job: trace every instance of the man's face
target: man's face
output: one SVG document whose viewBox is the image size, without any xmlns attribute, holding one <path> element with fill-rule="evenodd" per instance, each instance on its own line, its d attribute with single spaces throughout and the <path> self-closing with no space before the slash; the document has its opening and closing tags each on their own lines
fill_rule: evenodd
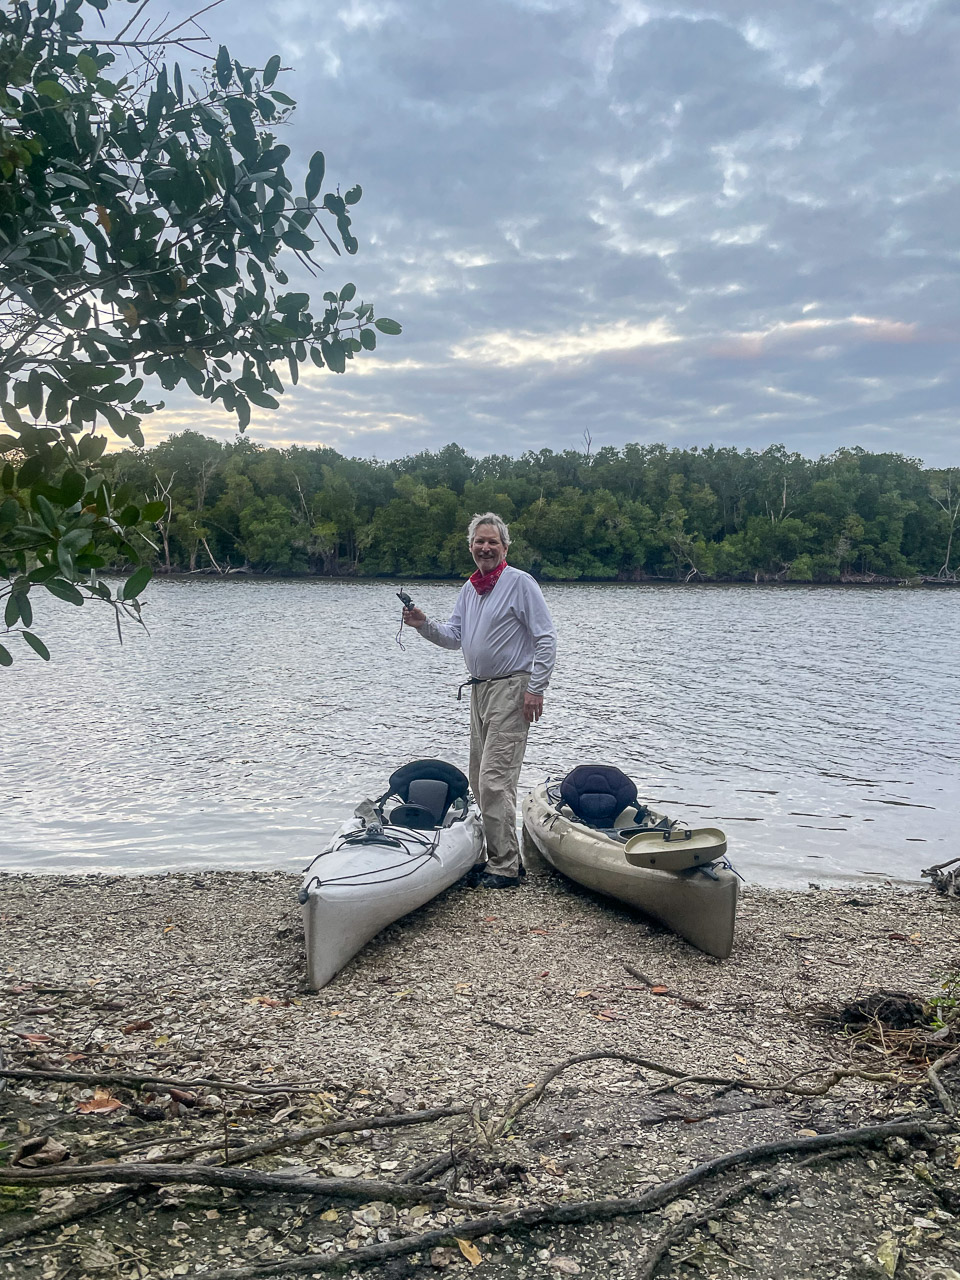
<svg viewBox="0 0 960 1280">
<path fill-rule="evenodd" d="M 481 524 L 476 529 L 470 550 L 478 569 L 482 572 L 488 572 L 496 567 L 505 559 L 507 550 L 498 533 L 495 526 L 488 524 Z"/>
</svg>

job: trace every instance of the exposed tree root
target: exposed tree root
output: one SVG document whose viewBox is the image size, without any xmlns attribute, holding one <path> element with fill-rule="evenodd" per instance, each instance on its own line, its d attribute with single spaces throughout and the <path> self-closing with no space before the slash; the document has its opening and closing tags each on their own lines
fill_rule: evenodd
<svg viewBox="0 0 960 1280">
<path fill-rule="evenodd" d="M 303 1145 L 327 1137 L 373 1129 L 396 1128 L 429 1124 L 441 1119 L 470 1113 L 471 1108 L 467 1106 L 456 1106 L 378 1116 L 368 1116 L 361 1119 L 347 1119 L 305 1129 L 291 1131 L 274 1138 L 246 1144 L 229 1151 L 229 1163 L 246 1160 Z M 215 1149 L 222 1153 L 223 1142 L 205 1144 L 204 1149 Z"/>
<path fill-rule="evenodd" d="M 938 1058 L 928 1069 L 927 1076 L 943 1109 L 950 1116 L 954 1118 L 957 1114 L 957 1107 L 951 1096 L 941 1081 L 939 1074 L 942 1069 L 960 1057 L 960 1045 Z"/>
<path fill-rule="evenodd" d="M 72 1072 L 56 1069 L 5 1068 L 0 1065 L 0 1077 L 17 1080 L 36 1081 L 46 1080 L 89 1085 L 114 1085 L 135 1089 L 145 1087 L 188 1091 L 205 1088 L 221 1093 L 230 1092 L 259 1096 L 301 1093 L 314 1093 L 323 1086 L 319 1083 L 279 1082 L 258 1086 L 213 1078 L 182 1080 L 161 1076 L 115 1073 Z"/>
<path fill-rule="evenodd" d="M 676 1082 L 706 1084 L 754 1091 L 781 1092 L 807 1097 L 822 1096 L 843 1079 L 856 1078 L 878 1083 L 910 1083 L 905 1078 L 895 1073 L 872 1073 L 853 1068 L 813 1068 L 782 1081 L 765 1081 L 742 1077 L 692 1074 L 671 1066 L 625 1052 L 609 1050 L 577 1055 L 557 1064 L 544 1073 L 532 1088 L 516 1098 L 499 1121 L 494 1121 L 488 1128 L 488 1136 L 495 1137 L 507 1130 L 518 1113 L 539 1099 L 543 1094 L 548 1084 L 562 1072 L 574 1066 L 593 1061 L 612 1060 L 627 1062 L 648 1070 L 672 1077 Z M 799 1083 L 803 1078 L 818 1074 L 822 1077 L 820 1083 L 807 1085 Z"/>
<path fill-rule="evenodd" d="M 125 1184 L 122 1188 L 46 1214 L 0 1235 L 0 1244 L 7 1244 L 112 1208 L 135 1195 L 156 1192 L 161 1185 L 184 1184 L 226 1187 L 245 1192 L 270 1192 L 360 1203 L 376 1200 L 403 1206 L 423 1202 L 476 1212 L 483 1202 L 454 1197 L 458 1166 L 480 1147 L 492 1148 L 512 1127 L 523 1110 L 539 1102 L 552 1081 L 569 1068 L 597 1061 L 620 1061 L 670 1078 L 650 1095 L 683 1083 L 715 1085 L 721 1094 L 735 1089 L 821 1097 L 842 1079 L 855 1078 L 882 1083 L 917 1083 L 894 1073 L 872 1073 L 850 1068 L 816 1068 L 779 1082 L 713 1075 L 698 1075 L 631 1053 L 611 1050 L 576 1055 L 555 1065 L 493 1117 L 486 1120 L 478 1104 L 385 1115 L 342 1119 L 249 1143 L 210 1141 L 138 1162 L 71 1164 L 35 1169 L 0 1168 L 0 1185 L 65 1186 L 94 1183 Z M 510 1212 L 468 1220 L 456 1226 L 334 1254 L 309 1255 L 208 1274 L 208 1280 L 233 1280 L 284 1273 L 333 1271 L 375 1264 L 462 1239 L 564 1223 L 604 1221 L 617 1216 L 641 1215 L 662 1206 L 701 1182 L 737 1166 L 797 1152 L 816 1152 L 818 1161 L 893 1137 L 910 1137 L 953 1130 L 912 1121 L 765 1144 L 720 1156 L 632 1200 L 605 1200 L 524 1207 Z M 344 1133 L 430 1124 L 441 1119 L 467 1115 L 472 1117 L 476 1143 L 463 1143 L 414 1167 L 393 1181 L 317 1177 L 235 1168 L 237 1163 Z M 102 1074 L 6 1069 L 1 1074 L 11 1079 L 60 1079 L 83 1084 L 101 1083 L 181 1089 L 211 1088 L 263 1095 L 314 1091 L 318 1086 L 276 1084 L 265 1088 L 220 1080 L 182 1081 L 136 1074 Z M 660 1238 L 641 1275 L 650 1280 L 668 1248 L 724 1207 L 770 1185 L 770 1178 L 751 1178 L 734 1188 Z M 957 1107 L 937 1074 L 960 1054 L 955 1047 L 930 1066 L 927 1075 L 946 1114 L 954 1119 Z M 200 1163 L 186 1163 L 204 1150 L 216 1153 Z M 450 1187 L 436 1185 L 440 1176 Z"/>
<path fill-rule="evenodd" d="M 428 1124 L 440 1119 L 469 1112 L 468 1107 L 449 1107 L 405 1113 L 331 1122 L 325 1125 L 293 1131 L 261 1142 L 243 1144 L 238 1142 L 229 1152 L 230 1162 L 249 1159 L 306 1144 L 314 1140 L 367 1129 L 400 1127 Z M 115 1207 L 143 1192 L 150 1184 L 146 1181 L 139 1186 L 107 1193 L 33 1218 L 29 1223 L 0 1233 L 0 1246 L 20 1240 Z M 167 1153 L 162 1158 L 165 1163 L 184 1161 L 205 1151 L 217 1150 L 216 1162 L 220 1162 L 223 1144 L 218 1140 Z M 159 1158 L 143 1161 L 143 1165 L 161 1163 Z M 70 1165 L 70 1169 L 92 1167 Z"/>
<path fill-rule="evenodd" d="M 756 1175 L 743 1181 L 728 1189 L 703 1208 L 681 1220 L 678 1224 L 660 1236 L 636 1273 L 635 1280 L 652 1280 L 656 1272 L 668 1251 L 678 1245 L 694 1231 L 720 1215 L 724 1210 L 742 1201 L 755 1192 L 768 1189 L 774 1175 L 771 1173 Z"/>
<path fill-rule="evenodd" d="M 742 1078 L 690 1074 L 674 1067 L 625 1052 L 610 1050 L 577 1055 L 555 1065 L 542 1074 L 533 1087 L 516 1096 L 503 1113 L 484 1124 L 474 1111 L 474 1122 L 480 1141 L 488 1148 L 512 1128 L 514 1121 L 521 1111 L 539 1101 L 549 1084 L 564 1071 L 587 1062 L 610 1060 L 627 1062 L 671 1077 L 671 1081 L 651 1091 L 651 1096 L 680 1084 L 710 1084 L 718 1086 L 720 1094 L 736 1088 L 754 1091 L 779 1091 L 808 1097 L 824 1095 L 842 1079 L 857 1078 L 883 1083 L 907 1083 L 902 1077 L 892 1073 L 869 1073 L 850 1068 L 816 1069 L 796 1075 L 784 1082 L 768 1082 Z M 401 1182 L 438 1178 L 467 1156 L 470 1148 L 463 1145 L 456 1150 L 437 1156 L 418 1165 L 401 1178 Z M 823 1073 L 823 1078 L 818 1085 L 803 1085 L 799 1083 L 806 1075 Z"/>
<path fill-rule="evenodd" d="M 133 1184 L 184 1184 L 223 1187 L 244 1191 L 265 1191 L 301 1195 L 312 1195 L 358 1202 L 377 1200 L 395 1204 L 413 1204 L 447 1199 L 445 1190 L 433 1185 L 395 1183 L 369 1179 L 325 1178 L 266 1173 L 254 1170 L 218 1167 L 202 1164 L 167 1164 L 143 1162 L 124 1164 L 84 1165 L 61 1165 L 35 1169 L 0 1169 L 0 1186 L 67 1186 L 95 1183 Z"/>
<path fill-rule="evenodd" d="M 755 1193 L 759 1193 L 771 1200 L 794 1184 L 796 1173 L 802 1169 L 855 1154 L 858 1148 L 852 1144 L 833 1151 L 823 1152 L 802 1161 L 784 1176 L 774 1181 L 775 1173 L 755 1175 L 728 1189 L 704 1207 L 687 1216 L 660 1237 L 642 1263 L 634 1280 L 652 1280 L 660 1264 L 668 1251 L 710 1220 L 719 1217 L 724 1210 Z"/>
<path fill-rule="evenodd" d="M 457 1106 L 333 1121 L 323 1125 L 288 1131 L 272 1138 L 253 1143 L 246 1143 L 238 1138 L 228 1139 L 228 1158 L 223 1162 L 229 1164 L 308 1144 L 313 1141 L 344 1134 L 367 1130 L 425 1125 L 441 1119 L 470 1113 L 471 1107 Z M 170 1162 L 188 1160 L 197 1155 L 212 1151 L 218 1152 L 217 1157 L 200 1163 L 218 1164 L 224 1152 L 224 1139 L 218 1138 L 168 1152 L 165 1159 Z M 134 1152 L 158 1146 L 174 1147 L 182 1138 L 165 1139 L 159 1137 L 131 1146 L 91 1152 L 92 1158 L 83 1163 L 95 1163 L 110 1158 L 121 1158 Z"/>
<path fill-rule="evenodd" d="M 915 1138 L 950 1132 L 952 1127 L 928 1125 L 920 1121 L 910 1121 L 761 1144 L 722 1155 L 646 1192 L 638 1198 L 579 1201 L 560 1204 L 527 1206 L 502 1214 L 460 1222 L 450 1227 L 334 1254 L 306 1254 L 273 1262 L 204 1273 L 204 1280 L 246 1280 L 283 1274 L 332 1272 L 373 1265 L 459 1240 L 469 1240 L 488 1235 L 506 1234 L 542 1226 L 607 1221 L 619 1217 L 636 1217 L 660 1208 L 705 1181 L 728 1170 L 785 1154 L 826 1152 L 845 1147 L 877 1146 L 892 1137 Z"/>
</svg>

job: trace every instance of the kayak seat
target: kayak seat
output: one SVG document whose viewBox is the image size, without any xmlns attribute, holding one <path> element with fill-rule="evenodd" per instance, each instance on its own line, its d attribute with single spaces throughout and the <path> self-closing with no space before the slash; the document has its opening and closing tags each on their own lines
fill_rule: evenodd
<svg viewBox="0 0 960 1280">
<path fill-rule="evenodd" d="M 560 787 L 561 799 L 585 825 L 598 830 L 610 830 L 623 810 L 637 805 L 637 789 L 632 780 L 616 767 L 602 764 L 580 765 L 566 775 Z"/>
<path fill-rule="evenodd" d="M 409 783 L 407 799 L 409 803 L 423 808 L 429 811 L 433 817 L 434 825 L 440 825 L 450 804 L 450 788 L 446 782 L 438 779 L 415 779 Z"/>
<path fill-rule="evenodd" d="M 456 802 L 465 802 L 469 789 L 469 781 L 460 770 L 444 761 L 432 759 L 422 759 L 411 762 L 395 771 L 389 779 L 388 788 L 381 801 L 393 796 L 408 805 L 426 810 L 431 816 L 430 827 L 441 826 L 451 806 Z M 404 825 L 397 822 L 395 815 L 402 806 L 396 806 L 391 813 L 391 821 L 396 825 Z"/>
<path fill-rule="evenodd" d="M 402 803 L 395 806 L 390 813 L 389 818 L 390 825 L 415 830 L 431 830 L 438 826 L 436 819 L 432 810 L 422 805 L 414 803 Z"/>
</svg>

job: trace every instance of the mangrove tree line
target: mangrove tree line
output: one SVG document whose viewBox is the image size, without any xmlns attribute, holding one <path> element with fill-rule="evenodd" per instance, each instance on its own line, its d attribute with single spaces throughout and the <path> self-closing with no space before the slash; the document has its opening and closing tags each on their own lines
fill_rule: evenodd
<svg viewBox="0 0 960 1280">
<path fill-rule="evenodd" d="M 244 436 L 229 444 L 186 430 L 149 449 L 129 449 L 102 459 L 114 479 L 165 508 L 145 557 L 161 572 L 252 572 L 283 575 L 457 577 L 472 570 L 463 532 L 472 514 L 496 509 L 512 524 L 511 562 L 546 579 L 778 580 L 832 582 L 860 578 L 955 578 L 954 530 L 960 513 L 960 468 L 933 470 L 903 455 L 846 448 L 812 461 L 779 445 L 758 451 L 714 447 L 683 449 L 638 444 L 589 450 L 472 457 L 457 444 L 388 462 L 349 458 L 325 447 L 267 448 Z"/>
</svg>

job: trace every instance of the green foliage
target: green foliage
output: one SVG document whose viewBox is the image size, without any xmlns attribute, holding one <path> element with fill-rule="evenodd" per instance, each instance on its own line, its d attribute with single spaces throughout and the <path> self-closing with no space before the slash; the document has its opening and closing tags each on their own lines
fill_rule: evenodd
<svg viewBox="0 0 960 1280">
<path fill-rule="evenodd" d="M 7 1213 L 20 1213 L 33 1210 L 39 1199 L 39 1189 L 34 1187 L 3 1186 L 0 1190 L 0 1216 Z M 0 1166 L 7 1163 L 5 1150 L 0 1149 Z"/>
<path fill-rule="evenodd" d="M 605 449 L 596 455 L 545 450 L 516 459 L 494 456 L 473 459 L 457 444 L 387 463 L 346 458 L 327 448 L 266 449 L 243 436 L 227 445 L 186 430 L 150 450 L 128 450 L 103 459 L 109 477 L 152 497 L 166 493 L 150 562 L 163 572 L 231 572 L 455 578 L 472 571 L 464 530 L 476 511 L 498 510 L 511 525 L 511 562 L 545 579 L 826 582 L 937 576 L 948 531 L 941 503 L 931 496 L 931 483 L 942 473 L 924 471 L 914 459 L 846 450 L 812 462 L 777 447 L 764 451 L 669 450 L 659 445 Z"/>
<path fill-rule="evenodd" d="M 167 392 L 182 387 L 233 414 L 242 433 L 256 408 L 274 410 L 284 389 L 278 367 L 295 383 L 305 361 L 341 374 L 358 352 L 375 350 L 378 334 L 397 335 L 400 325 L 375 313 L 350 282 L 312 307 L 309 294 L 288 289 L 290 266 L 314 273 L 316 246 L 353 255 L 358 249 L 349 212 L 362 189 L 323 191 L 326 164 L 319 150 L 310 159 L 301 196 L 285 168 L 291 153 L 273 132 L 296 104 L 275 86 L 281 59 L 271 56 L 262 70 L 240 66 L 224 45 L 196 84 L 177 65 L 158 62 L 167 49 L 140 54 L 135 40 L 113 41 L 102 35 L 105 10 L 125 14 L 133 0 L 27 0 L 0 9 L 0 409 L 8 431 L 0 436 L 0 458 L 6 457 L 0 499 L 0 594 L 8 629 L 19 630 L 34 652 L 49 656 L 30 631 L 29 591 L 38 586 L 74 604 L 95 596 L 110 602 L 120 616 L 138 616 L 137 597 L 147 578 L 138 571 L 118 597 L 97 576 L 105 564 L 139 563 L 144 530 L 159 514 L 112 490 L 103 473 L 104 427 L 141 448 L 143 417 L 161 405 L 144 398 L 146 380 L 154 377 Z M 93 13 L 99 34 L 85 35 L 84 20 Z M 117 65 L 117 49 L 132 60 L 126 69 Z M 1 647 L 0 664 L 8 665 L 11 651 Z"/>
<path fill-rule="evenodd" d="M 927 1002 L 933 1026 L 940 1027 L 957 1024 L 960 1014 L 960 971 L 948 974 L 940 981 L 938 992 Z"/>
</svg>

